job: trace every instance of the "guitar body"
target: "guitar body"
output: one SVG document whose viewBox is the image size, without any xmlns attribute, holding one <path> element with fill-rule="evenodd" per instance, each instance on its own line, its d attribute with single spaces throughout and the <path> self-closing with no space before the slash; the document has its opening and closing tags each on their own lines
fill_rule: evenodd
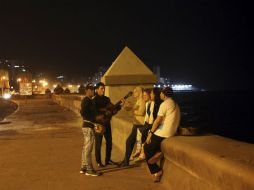
<svg viewBox="0 0 254 190">
<path fill-rule="evenodd" d="M 121 100 L 119 101 L 114 105 L 112 104 L 107 105 L 106 108 L 100 109 L 100 112 L 102 112 L 104 116 L 103 123 L 105 123 L 105 124 L 109 122 L 110 122 L 111 119 L 113 115 L 114 115 L 121 109 L 121 105 L 122 101 Z M 125 100 L 133 94 L 131 91 L 128 94 L 122 98 Z"/>
</svg>

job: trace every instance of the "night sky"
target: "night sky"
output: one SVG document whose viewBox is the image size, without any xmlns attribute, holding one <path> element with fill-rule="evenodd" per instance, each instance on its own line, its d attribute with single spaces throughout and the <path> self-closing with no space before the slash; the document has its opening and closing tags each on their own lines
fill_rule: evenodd
<svg viewBox="0 0 254 190">
<path fill-rule="evenodd" d="M 191 84 L 206 89 L 247 89 L 251 87 L 252 71 L 250 67 L 253 62 L 253 19 L 251 5 L 243 1 L 199 0 L 191 1 L 187 0 L 165 1 L 84 1 L 63 1 L 13 1 L 8 0 L 0 2 L 0 59 L 19 59 L 24 60 L 26 66 L 35 72 L 44 72 L 50 74 L 65 74 L 73 76 L 91 76 L 101 66 L 109 67 L 125 46 L 127 46 L 152 69 L 155 64 L 161 66 L 161 75 L 169 77 L 174 82 Z"/>
</svg>

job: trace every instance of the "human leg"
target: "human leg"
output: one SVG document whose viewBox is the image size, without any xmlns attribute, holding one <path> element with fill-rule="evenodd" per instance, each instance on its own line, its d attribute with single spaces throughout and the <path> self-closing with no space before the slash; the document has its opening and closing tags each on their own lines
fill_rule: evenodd
<svg viewBox="0 0 254 190">
<path fill-rule="evenodd" d="M 140 131 L 142 135 L 142 138 L 141 139 L 143 144 L 144 144 L 148 135 L 148 131 L 152 128 L 152 124 L 145 124 L 144 126 L 140 128 Z"/>
<path fill-rule="evenodd" d="M 81 173 L 87 170 L 93 170 L 92 161 L 92 152 L 94 140 L 94 133 L 93 129 L 89 128 L 82 128 L 83 133 L 84 137 L 83 149 L 82 150 L 82 156 L 81 171 L 80 171 Z"/>
<path fill-rule="evenodd" d="M 137 128 L 136 143 L 136 149 L 134 154 L 133 157 L 134 158 L 138 157 L 140 155 L 142 147 L 142 142 L 141 141 L 142 135 L 139 129 L 141 128 Z"/>
<path fill-rule="evenodd" d="M 102 166 L 101 161 L 101 151 L 102 139 L 103 135 L 99 134 L 95 134 L 95 156 L 97 164 L 101 164 Z"/>
<path fill-rule="evenodd" d="M 161 168 L 157 165 L 157 163 L 150 164 L 149 162 L 148 162 L 150 158 L 151 158 L 158 152 L 160 152 L 160 147 L 161 141 L 165 138 L 154 135 L 152 135 L 151 142 L 150 144 L 145 144 L 144 148 L 145 154 L 146 159 L 147 163 L 149 169 L 151 174 L 155 174 L 159 172 L 160 170 L 161 172 Z"/>
<path fill-rule="evenodd" d="M 111 126 L 110 124 L 106 126 L 106 131 L 105 129 L 104 137 L 106 141 L 106 152 L 105 161 L 105 165 L 109 164 L 111 158 L 112 144 L 112 135 Z"/>
<path fill-rule="evenodd" d="M 126 144 L 125 155 L 124 159 L 120 165 L 121 166 L 125 166 L 129 165 L 129 160 L 134 147 L 136 141 L 136 137 L 138 125 L 133 125 L 132 130 L 126 141 Z"/>
</svg>

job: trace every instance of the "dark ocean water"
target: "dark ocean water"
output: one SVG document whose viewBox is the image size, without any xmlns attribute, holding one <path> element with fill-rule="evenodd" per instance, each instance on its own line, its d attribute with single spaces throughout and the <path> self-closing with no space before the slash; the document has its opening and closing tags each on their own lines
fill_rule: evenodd
<svg viewBox="0 0 254 190">
<path fill-rule="evenodd" d="M 181 127 L 196 127 L 200 128 L 206 132 L 220 135 L 226 137 L 250 143 L 254 143 L 254 118 L 253 111 L 254 107 L 253 94 L 251 91 L 226 91 L 222 92 L 214 91 L 206 91 L 204 92 L 176 92 L 174 97 L 180 106 L 181 110 Z"/>
</svg>

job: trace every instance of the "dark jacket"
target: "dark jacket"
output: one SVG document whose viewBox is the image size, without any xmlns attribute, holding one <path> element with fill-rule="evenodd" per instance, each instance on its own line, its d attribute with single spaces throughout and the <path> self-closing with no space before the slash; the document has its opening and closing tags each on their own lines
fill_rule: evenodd
<svg viewBox="0 0 254 190">
<path fill-rule="evenodd" d="M 97 93 L 94 98 L 93 97 L 93 101 L 95 106 L 96 113 L 97 115 L 101 115 L 101 114 L 105 116 L 106 121 L 103 123 L 102 124 L 107 126 L 110 125 L 110 118 L 112 117 L 107 117 L 107 111 L 104 110 L 109 110 L 110 107 L 113 106 L 113 105 L 108 97 L 103 95 L 104 96 L 99 96 Z"/>
<path fill-rule="evenodd" d="M 95 122 L 96 111 L 94 103 L 91 98 L 86 97 L 84 99 L 83 97 L 81 104 L 81 108 L 80 113 L 83 118 L 83 120 L 87 120 L 91 122 Z M 83 127 L 87 127 L 92 128 L 94 127 L 93 124 L 92 124 L 88 122 L 84 121 L 83 123 Z"/>
</svg>

